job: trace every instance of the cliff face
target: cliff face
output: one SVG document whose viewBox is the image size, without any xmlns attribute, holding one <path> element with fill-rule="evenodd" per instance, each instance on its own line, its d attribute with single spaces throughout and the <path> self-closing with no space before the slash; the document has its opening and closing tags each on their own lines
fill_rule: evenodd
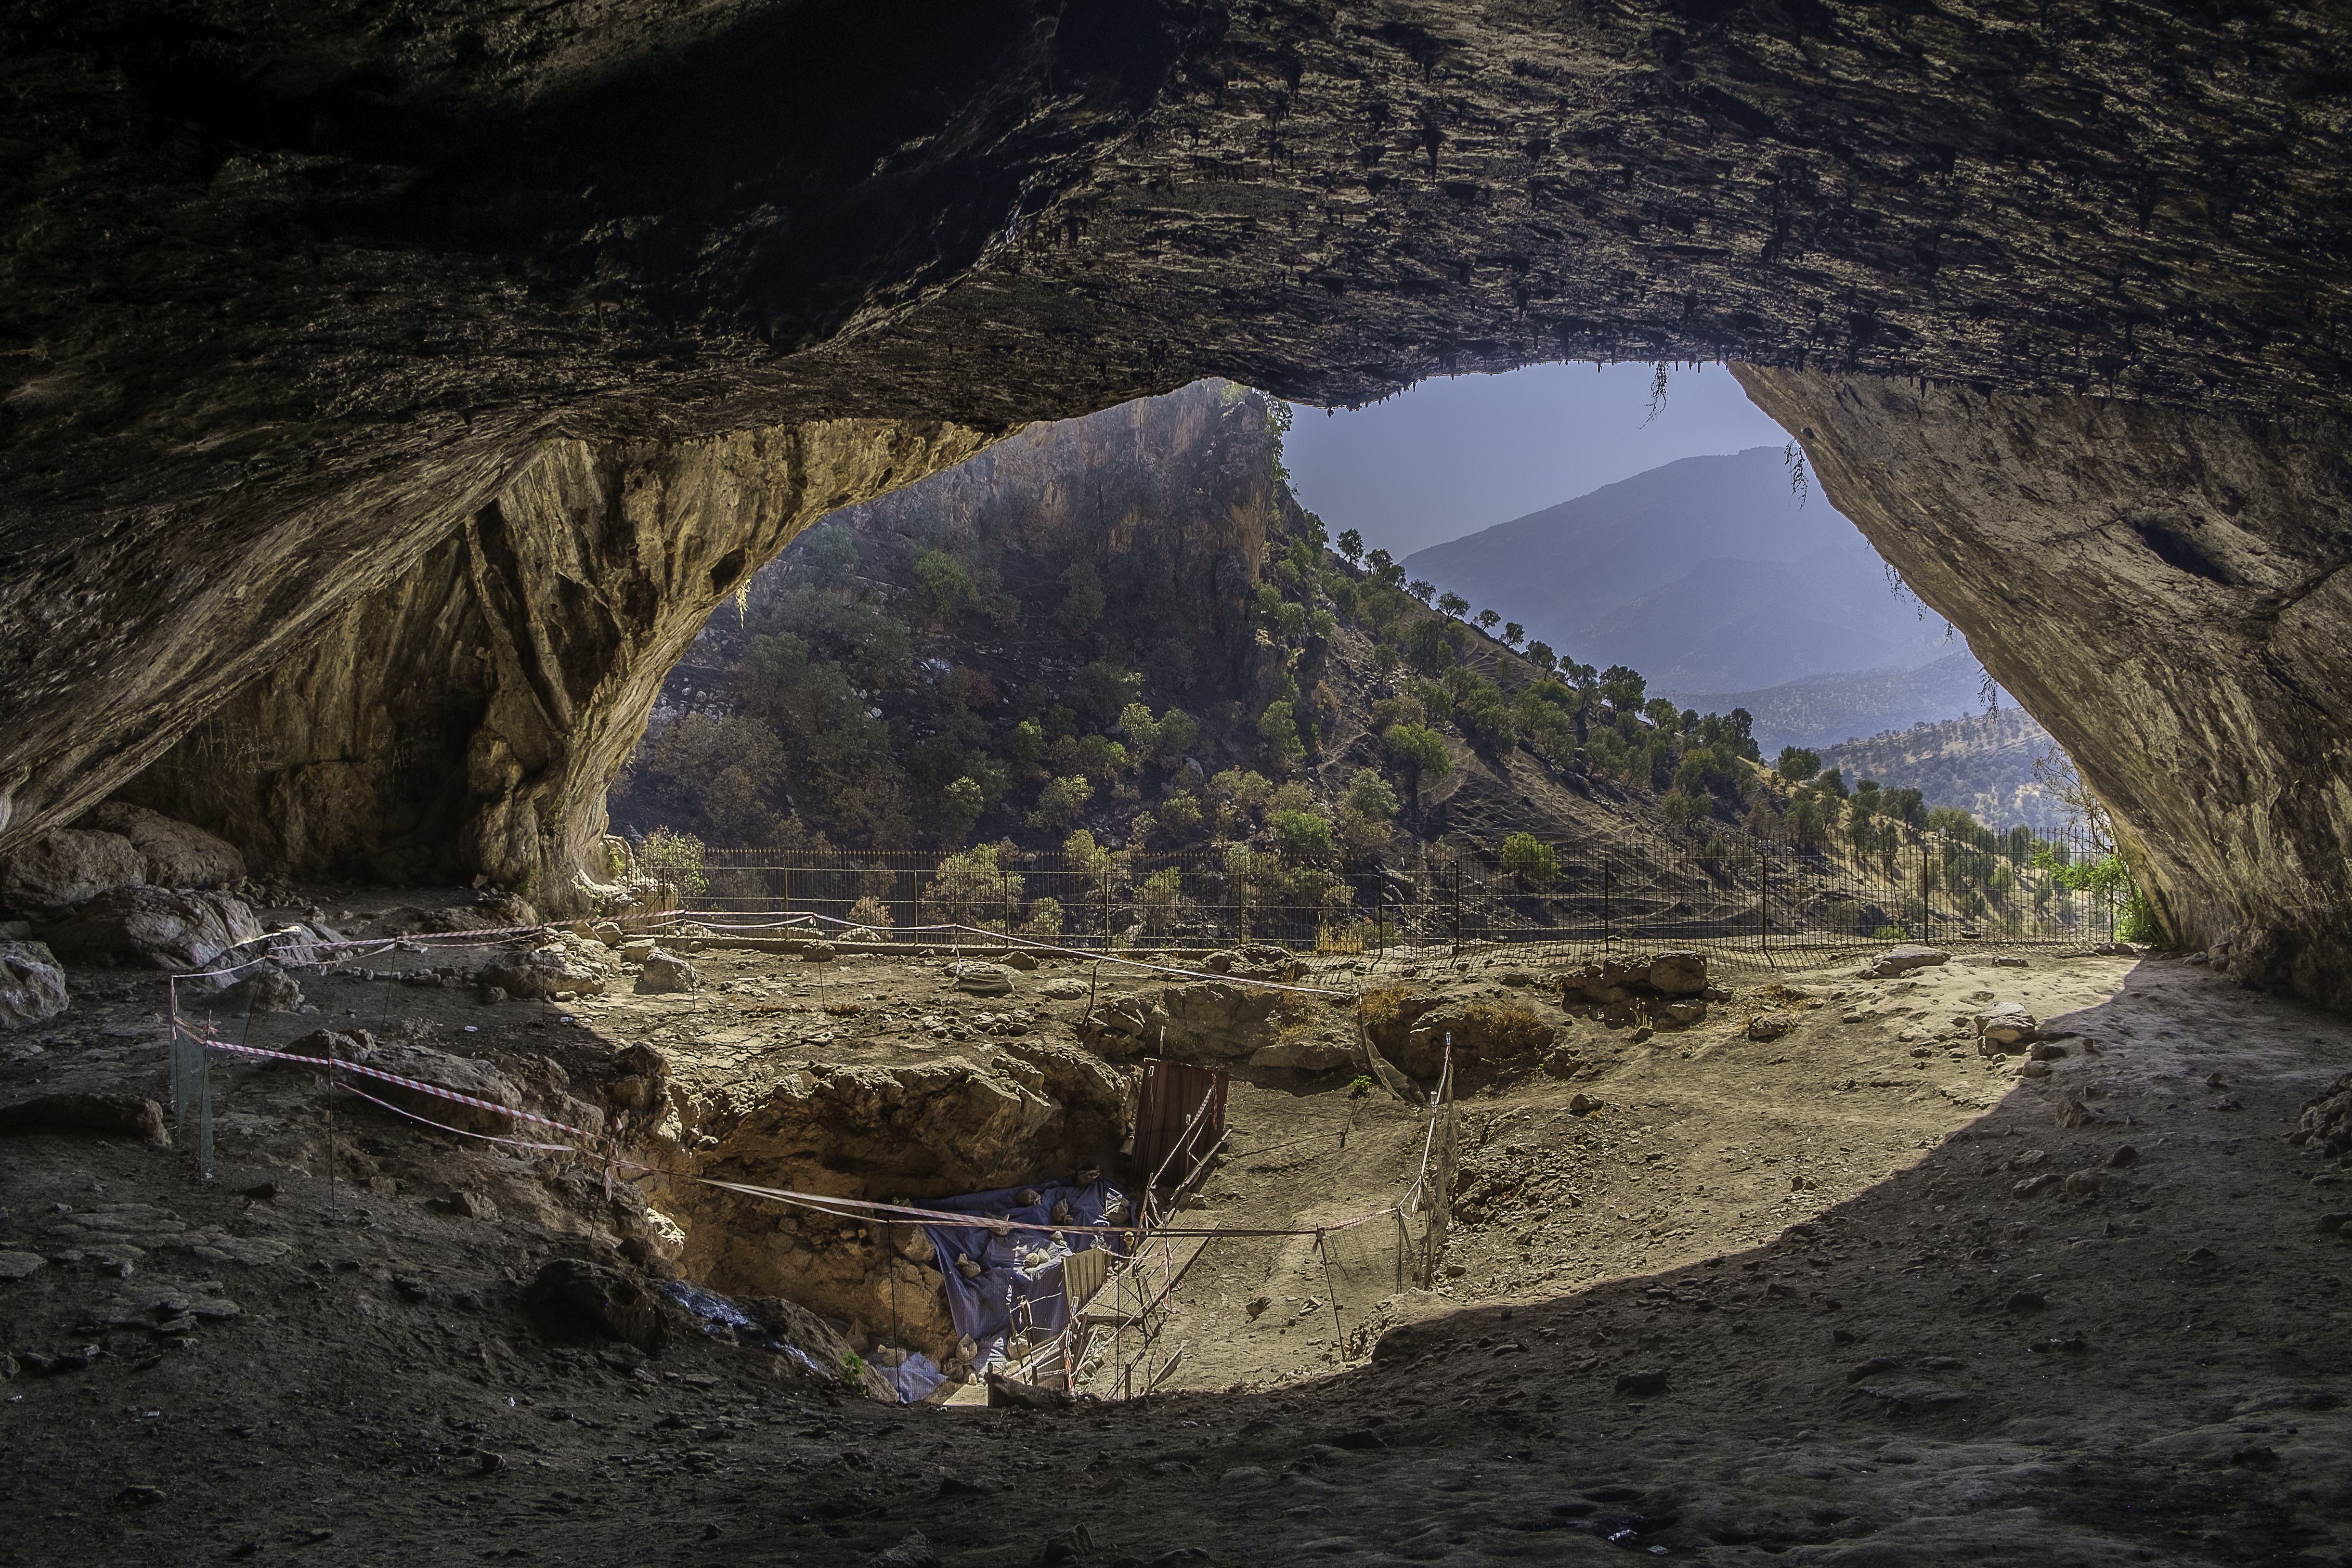
<svg viewBox="0 0 2352 1568">
<path fill-rule="evenodd" d="M 2004 396 L 2113 400 L 2207 415 L 2337 420 L 2351 411 L 2339 333 L 2352 308 L 2344 148 L 2352 54 L 2338 11 L 2053 0 L 1940 10 L 1903 4 L 1397 0 L 1374 13 L 1313 0 L 1237 8 L 1175 0 L 976 0 L 919 13 L 835 1 L 320 10 L 246 0 L 101 1 L 0 16 L 0 847 L 93 805 L 358 603 L 424 570 L 475 580 L 473 519 L 562 440 L 603 450 L 857 418 L 954 423 L 992 434 L 1219 373 L 1310 402 L 1370 399 L 1424 376 L 1563 358 L 1715 358 L 1844 379 L 1864 405 L 1922 376 Z M 2016 601 L 2030 634 L 1971 620 L 1954 593 L 1955 616 L 2004 677 L 2038 645 L 2068 643 L 2072 599 Z M 2165 820 L 2255 821 L 2302 781 L 2221 769 L 2214 802 Z M 2331 559 L 2325 520 L 2281 505 L 2272 547 L 2299 563 Z M 403 680 L 470 691 L 454 629 Z M 415 785 L 379 799 L 387 842 L 439 811 Z M 2102 781 L 2126 774 L 2089 724 L 2068 742 Z M 2149 592 L 2184 619 L 2205 591 L 2192 571 Z M 2019 472 L 2068 486 L 2053 448 L 2018 449 Z M 488 754 L 467 798 L 507 799 L 506 763 Z M 1843 460 L 1874 470 L 1892 434 L 1874 424 Z M 596 729 L 596 699 L 545 724 Z M 463 836 L 452 854 L 520 864 Z M 2286 921 L 2305 897 L 2283 884 L 2268 892 Z M 2315 628 L 2334 600 L 2297 601 Z"/>
<path fill-rule="evenodd" d="M 961 426 L 840 421 L 672 443 L 557 443 L 394 583 L 351 603 L 310 643 L 233 695 L 127 789 L 125 797 L 206 826 L 244 848 L 254 864 L 310 876 L 359 875 L 402 881 L 485 874 L 560 914 L 583 905 L 578 875 L 606 876 L 591 848 L 605 830 L 605 788 L 640 736 L 662 681 L 717 604 L 815 518 L 969 457 L 982 440 Z"/>
<path fill-rule="evenodd" d="M 1925 601 L 1965 629 L 1987 668 L 2063 744 L 2101 798 L 2140 841 L 2168 926 L 2189 946 L 2229 942 L 2234 973 L 2349 1008 L 2352 1004 L 2352 477 L 2340 423 L 2244 421 L 2095 399 L 1981 394 L 1965 389 L 1740 367 L 1737 372 L 1758 402 L 1800 434 L 1830 500 L 1856 522 Z"/>
</svg>

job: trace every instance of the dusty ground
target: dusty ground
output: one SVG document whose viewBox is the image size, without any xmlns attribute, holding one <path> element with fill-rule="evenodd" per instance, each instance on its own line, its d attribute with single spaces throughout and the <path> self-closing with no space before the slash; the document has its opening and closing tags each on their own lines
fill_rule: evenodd
<svg viewBox="0 0 2352 1568">
<path fill-rule="evenodd" d="M 2352 1065 L 2352 1030 L 2177 961 L 2035 957 L 2025 970 L 1960 962 L 1895 983 L 1784 974 L 1800 1027 L 1769 1045 L 1738 1035 L 1742 1006 L 1643 1046 L 1580 1020 L 1587 1076 L 1473 1075 L 1463 1105 L 1461 1222 L 1438 1292 L 1398 1289 L 1395 1233 L 1212 1241 L 1183 1281 L 1163 1342 L 1186 1345 L 1171 1395 L 1058 1414 L 886 1406 L 837 1396 L 761 1350 L 688 1338 L 640 1367 L 609 1346 L 548 1340 L 521 1313 L 520 1286 L 552 1255 L 608 1256 L 613 1213 L 583 1178 L 380 1116 L 340 1118 L 332 1198 L 322 1113 L 299 1071 L 223 1075 L 219 1179 L 197 1180 L 191 1150 L 39 1136 L 6 1140 L 0 1247 L 47 1260 L 0 1291 L 7 1349 L 68 1359 L 44 1375 L 26 1360 L 0 1403 L 5 1563 L 867 1562 L 919 1531 L 945 1563 L 1560 1561 L 1627 1550 L 1709 1563 L 2341 1563 L 2348 1553 L 2345 1243 L 2313 1222 L 2347 1206 L 2337 1176 L 2284 1143 L 2303 1101 Z M 950 999 L 919 959 L 809 967 L 776 955 L 705 956 L 699 995 L 482 1008 L 466 992 L 376 981 L 306 985 L 324 1014 L 254 1029 L 366 1024 L 587 1074 L 621 1042 L 657 1042 L 683 1081 L 734 1082 L 799 1061 L 978 1051 L 1013 1022 L 1067 1040 L 1075 1004 L 1023 996 Z M 1346 1073 L 1235 1082 L 1231 1149 L 1197 1215 L 1229 1228 L 1325 1225 L 1395 1201 L 1417 1171 L 1427 1124 L 1412 1107 L 1348 1092 Z M 158 980 L 79 973 L 76 1010 L 47 1030 L 0 1040 L 7 1100 L 66 1087 L 163 1087 Z M 2072 1038 L 2039 1082 L 1954 1043 L 1959 1015 L 2014 996 Z M 425 1200 L 466 1183 L 499 1196 L 495 1222 L 436 1213 Z M 2095 1119 L 2059 1126 L 2068 1098 Z"/>
</svg>

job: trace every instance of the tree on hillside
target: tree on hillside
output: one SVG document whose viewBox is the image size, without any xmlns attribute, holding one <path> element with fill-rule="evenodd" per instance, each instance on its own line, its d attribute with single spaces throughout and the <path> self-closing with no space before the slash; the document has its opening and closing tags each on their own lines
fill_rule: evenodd
<svg viewBox="0 0 2352 1568">
<path fill-rule="evenodd" d="M 1489 608 L 1479 612 L 1475 618 L 1476 623 L 1491 635 L 1496 626 L 1500 623 L 1501 618 L 1497 612 Z"/>
<path fill-rule="evenodd" d="M 1376 576 L 1384 577 L 1390 568 L 1395 564 L 1391 552 L 1384 549 L 1376 548 L 1370 551 L 1366 558 L 1366 562 Z"/>
<path fill-rule="evenodd" d="M 1406 591 L 1412 597 L 1426 604 L 1430 602 L 1433 595 L 1436 592 L 1435 585 L 1426 580 L 1415 580 L 1406 585 Z M 1398 570 L 1402 571 L 1402 566 Z"/>
<path fill-rule="evenodd" d="M 1508 646 L 1516 648 L 1525 636 L 1525 628 L 1517 622 L 1506 622 L 1502 632 L 1502 641 Z"/>
<path fill-rule="evenodd" d="M 979 597 L 961 561 L 947 551 L 925 549 L 914 557 L 913 571 L 918 586 L 936 614 L 945 615 Z"/>
<path fill-rule="evenodd" d="M 1598 676 L 1598 693 L 1617 712 L 1623 713 L 1637 709 L 1643 701 L 1647 681 L 1638 672 L 1622 664 L 1611 666 Z"/>
<path fill-rule="evenodd" d="M 1521 831 L 1508 835 L 1501 847 L 1500 860 L 1503 870 L 1525 882 L 1541 884 L 1556 880 L 1559 874 L 1559 864 L 1555 849 Z"/>
<path fill-rule="evenodd" d="M 1558 665 L 1558 659 L 1553 650 L 1545 642 L 1538 641 L 1528 643 L 1524 655 L 1540 672 L 1550 672 Z"/>
<path fill-rule="evenodd" d="M 1364 556 L 1364 542 L 1360 531 L 1351 528 L 1341 532 L 1335 542 L 1339 554 L 1352 566 L 1360 564 Z"/>
<path fill-rule="evenodd" d="M 1442 779 L 1451 772 L 1451 756 L 1441 735 L 1424 725 L 1400 722 L 1390 727 L 1382 738 L 1391 761 L 1405 775 L 1408 798 L 1417 800 L 1423 781 Z"/>
<path fill-rule="evenodd" d="M 1818 753 L 1810 749 L 1790 746 L 1784 747 L 1776 761 L 1775 769 L 1782 779 L 1791 783 L 1803 783 L 1820 771 L 1821 762 Z"/>
<path fill-rule="evenodd" d="M 1469 610 L 1469 601 L 1457 592 L 1449 591 L 1437 599 L 1435 607 L 1443 613 L 1450 617 L 1458 618 Z"/>
</svg>

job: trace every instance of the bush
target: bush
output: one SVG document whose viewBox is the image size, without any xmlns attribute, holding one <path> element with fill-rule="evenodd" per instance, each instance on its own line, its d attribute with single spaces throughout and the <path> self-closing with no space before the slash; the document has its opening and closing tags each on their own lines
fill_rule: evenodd
<svg viewBox="0 0 2352 1568">
<path fill-rule="evenodd" d="M 1288 859 L 1303 864 L 1326 865 L 1334 858 L 1336 849 L 1332 823 L 1320 814 L 1307 810 L 1289 810 L 1274 813 L 1269 823 L 1280 849 Z"/>
<path fill-rule="evenodd" d="M 652 831 L 635 848 L 640 869 L 658 880 L 674 884 L 686 897 L 699 898 L 708 892 L 709 883 L 706 868 L 706 846 L 698 837 L 663 827 Z"/>
<path fill-rule="evenodd" d="M 1190 837 L 1198 831 L 1203 820 L 1203 814 L 1198 800 L 1189 793 L 1171 795 L 1161 802 L 1157 812 L 1158 822 L 1172 836 L 1181 839 Z"/>
<path fill-rule="evenodd" d="M 985 800 L 982 787 L 967 775 L 957 779 L 942 791 L 941 810 L 952 836 L 960 838 L 969 831 L 984 810 Z"/>
<path fill-rule="evenodd" d="M 945 615 L 979 597 L 961 560 L 946 551 L 927 549 L 918 551 L 913 561 L 913 571 L 919 589 L 936 614 Z"/>
<path fill-rule="evenodd" d="M 1258 720 L 1257 730 L 1277 758 L 1286 761 L 1297 756 L 1303 749 L 1293 706 L 1290 702 L 1278 700 L 1269 704 Z"/>
<path fill-rule="evenodd" d="M 1031 934 L 1041 936 L 1057 936 L 1065 930 L 1064 910 L 1057 900 L 1050 896 L 1043 896 L 1032 901 L 1028 906 L 1028 920 L 1026 928 Z"/>
<path fill-rule="evenodd" d="M 839 1381 L 845 1391 L 855 1392 L 861 1389 L 866 1363 L 853 1350 L 845 1350 L 838 1372 Z"/>
<path fill-rule="evenodd" d="M 1373 1080 L 1366 1074 L 1358 1074 L 1351 1079 L 1348 1087 L 1348 1092 L 1350 1098 L 1360 1098 L 1369 1095 L 1374 1087 Z"/>
<path fill-rule="evenodd" d="M 1559 874 L 1559 864 L 1555 850 L 1527 832 L 1516 832 L 1506 837 L 1500 856 L 1503 870 L 1527 881 L 1541 883 L 1556 880 Z"/>
<path fill-rule="evenodd" d="M 1137 892 L 1139 911 L 1147 934 L 1156 936 L 1163 936 L 1172 929 L 1181 910 L 1181 875 L 1178 868 L 1171 866 L 1154 873 L 1140 883 Z"/>
<path fill-rule="evenodd" d="M 1549 1043 L 1555 1035 L 1551 1027 L 1542 1022 L 1531 1009 L 1513 1004 L 1474 1002 L 1465 1009 L 1465 1024 L 1496 1042 L 1503 1054 L 1517 1054 L 1539 1049 Z"/>
<path fill-rule="evenodd" d="M 868 894 L 860 897 L 849 909 L 847 918 L 852 925 L 880 929 L 891 929 L 896 923 L 886 904 L 876 896 Z"/>
<path fill-rule="evenodd" d="M 1402 807 L 1394 790 L 1380 774 L 1370 768 L 1359 768 L 1351 778 L 1346 790 L 1344 800 L 1346 806 L 1368 820 L 1385 821 L 1394 819 Z"/>
<path fill-rule="evenodd" d="M 1062 575 L 1066 592 L 1055 618 L 1059 628 L 1067 634 L 1075 635 L 1086 630 L 1102 614 L 1107 603 L 1106 595 L 1097 574 L 1089 563 L 1080 561 L 1073 564 Z"/>
<path fill-rule="evenodd" d="M 1400 723 L 1390 727 L 1382 739 L 1392 762 L 1412 773 L 1416 789 L 1423 779 L 1443 779 L 1452 771 L 1451 756 L 1442 737 L 1424 725 Z"/>
<path fill-rule="evenodd" d="M 1039 790 L 1034 815 L 1042 826 L 1065 827 L 1076 818 L 1093 794 L 1093 786 L 1084 775 L 1071 775 L 1049 779 Z"/>
<path fill-rule="evenodd" d="M 1909 935 L 1903 927 L 1892 925 L 1883 925 L 1872 933 L 1873 939 L 1902 942 L 1908 940 Z"/>
</svg>

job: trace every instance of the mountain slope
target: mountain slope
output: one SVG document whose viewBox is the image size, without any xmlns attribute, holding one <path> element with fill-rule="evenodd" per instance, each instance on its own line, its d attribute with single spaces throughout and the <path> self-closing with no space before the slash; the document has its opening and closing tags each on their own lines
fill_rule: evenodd
<svg viewBox="0 0 2352 1568">
<path fill-rule="evenodd" d="M 1757 447 L 1738 454 L 1681 459 L 1559 505 L 1417 552 L 1403 562 L 1408 571 L 1492 609 L 1582 663 L 1629 664 L 1664 685 L 1765 684 L 1818 671 L 1915 665 L 1936 656 L 1932 634 L 1885 591 L 1876 555 L 1852 525 L 1817 497 L 1801 506 L 1777 448 Z M 1713 638 L 1693 638 L 1686 629 L 1719 629 Z"/>
<path fill-rule="evenodd" d="M 1929 805 L 1957 806 L 1972 810 L 1980 821 L 2000 831 L 2021 823 L 2045 834 L 2066 825 L 2069 816 L 2057 800 L 2033 781 L 2033 759 L 2055 747 L 2046 729 L 2021 708 L 2006 705 L 1994 712 L 1965 716 L 1830 747 L 1821 752 L 1823 766 L 1841 768 L 1849 781 L 1869 777 L 1890 788 L 1918 788 Z"/>
</svg>

